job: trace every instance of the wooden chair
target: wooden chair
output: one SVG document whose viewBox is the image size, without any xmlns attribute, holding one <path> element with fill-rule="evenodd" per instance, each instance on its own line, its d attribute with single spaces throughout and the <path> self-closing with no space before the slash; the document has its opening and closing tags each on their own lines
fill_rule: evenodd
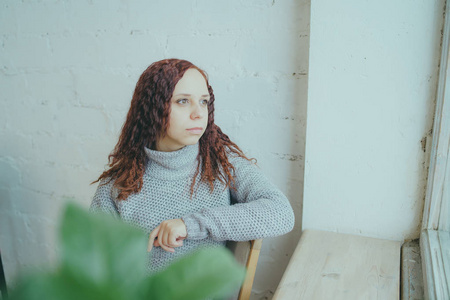
<svg viewBox="0 0 450 300">
<path fill-rule="evenodd" d="M 249 300 L 255 275 L 258 260 L 262 244 L 262 239 L 252 240 L 252 241 L 239 242 L 227 241 L 227 248 L 233 252 L 236 259 L 239 263 L 246 267 L 247 271 L 245 279 L 243 285 L 242 285 L 237 298 L 239 300 Z"/>
</svg>

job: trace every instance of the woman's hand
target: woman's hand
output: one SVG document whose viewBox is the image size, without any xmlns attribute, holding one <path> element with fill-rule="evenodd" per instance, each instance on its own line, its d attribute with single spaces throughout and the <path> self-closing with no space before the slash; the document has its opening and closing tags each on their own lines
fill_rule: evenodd
<svg viewBox="0 0 450 300">
<path fill-rule="evenodd" d="M 182 219 L 173 219 L 171 220 L 165 220 L 153 230 L 150 234 L 148 243 L 148 247 L 147 251 L 150 252 L 154 246 L 156 247 L 160 246 L 166 251 L 171 252 L 175 252 L 175 247 L 179 247 L 183 245 L 183 241 L 187 235 L 187 229 Z"/>
</svg>

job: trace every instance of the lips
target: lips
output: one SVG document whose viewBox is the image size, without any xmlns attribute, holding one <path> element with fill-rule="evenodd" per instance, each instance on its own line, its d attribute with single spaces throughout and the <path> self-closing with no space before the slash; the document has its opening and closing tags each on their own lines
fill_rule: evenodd
<svg viewBox="0 0 450 300">
<path fill-rule="evenodd" d="M 187 131 L 193 134 L 202 134 L 203 130 L 203 128 L 199 127 L 194 127 L 196 128 L 192 128 L 186 129 Z"/>
</svg>

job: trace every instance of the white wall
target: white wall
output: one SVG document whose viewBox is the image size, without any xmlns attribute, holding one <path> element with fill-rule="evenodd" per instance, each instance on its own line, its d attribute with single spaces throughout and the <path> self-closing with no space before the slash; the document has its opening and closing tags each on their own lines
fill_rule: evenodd
<svg viewBox="0 0 450 300">
<path fill-rule="evenodd" d="M 330 1 L 313 1 L 311 8 L 311 27 L 307 121 L 307 142 L 306 146 L 303 229 L 312 228 L 397 240 L 418 238 L 424 199 L 428 159 L 421 143 L 427 138 L 426 150 L 431 144 L 432 117 L 436 92 L 441 33 L 444 1 L 391 1 Z"/>
<path fill-rule="evenodd" d="M 163 58 L 178 57 L 190 60 L 207 71 L 216 94 L 216 119 L 219 126 L 252 157 L 256 157 L 261 168 L 289 197 L 297 215 L 296 229 L 289 235 L 264 241 L 254 287 L 254 299 L 269 299 L 279 281 L 300 234 L 305 133 L 309 32 L 309 0 L 261 1 L 130 1 L 109 0 L 21 1 L 6 0 L 0 2 L 0 243 L 9 284 L 21 267 L 49 265 L 54 262 L 56 255 L 55 233 L 63 204 L 70 198 L 88 208 L 96 186 L 88 184 L 99 176 L 107 162 L 107 156 L 114 146 L 126 114 L 137 79 L 150 63 Z"/>
</svg>

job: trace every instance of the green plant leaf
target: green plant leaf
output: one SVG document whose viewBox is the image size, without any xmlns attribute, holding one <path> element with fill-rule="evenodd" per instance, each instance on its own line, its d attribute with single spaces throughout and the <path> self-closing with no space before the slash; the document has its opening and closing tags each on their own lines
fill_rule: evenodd
<svg viewBox="0 0 450 300">
<path fill-rule="evenodd" d="M 173 263 L 166 269 L 161 272 L 154 275 L 151 279 L 148 288 L 151 291 L 152 299 L 165 300 L 199 300 L 212 297 L 217 298 L 225 297 L 236 291 L 242 283 L 245 276 L 245 268 L 238 264 L 230 252 L 226 249 L 217 247 L 218 248 L 205 248 L 197 251 Z"/>
<path fill-rule="evenodd" d="M 147 254 L 146 250 L 148 238 L 144 232 L 128 224 L 107 215 L 92 214 L 70 203 L 66 209 L 60 231 L 60 239 L 62 243 L 61 264 L 62 272 L 67 272 L 73 279 L 81 282 L 88 281 L 95 285 L 113 288 L 118 294 L 129 295 L 124 299 L 130 299 L 130 293 L 136 289 L 142 279 L 146 277 L 146 268 Z"/>
<path fill-rule="evenodd" d="M 41 272 L 19 278 L 18 284 L 12 293 L 10 300 L 117 300 L 179 300 L 202 300 L 209 297 L 224 297 L 237 290 L 243 281 L 245 271 L 234 259 L 230 252 L 223 248 L 204 248 L 180 259 L 163 271 L 152 276 L 148 276 L 146 271 L 147 259 L 146 245 L 148 237 L 143 231 L 110 216 L 89 213 L 73 204 L 69 204 L 65 211 L 60 231 L 61 259 L 59 268 L 53 273 Z"/>
<path fill-rule="evenodd" d="M 10 298 L 12 300 L 63 300 L 95 299 L 98 300 L 124 300 L 129 298 L 124 298 L 119 294 L 114 292 L 114 289 L 108 289 L 93 285 L 92 282 L 86 281 L 80 281 L 73 278 L 68 274 L 63 272 L 51 274 L 47 273 L 35 274 L 22 277 L 18 284 L 15 288 Z"/>
</svg>

